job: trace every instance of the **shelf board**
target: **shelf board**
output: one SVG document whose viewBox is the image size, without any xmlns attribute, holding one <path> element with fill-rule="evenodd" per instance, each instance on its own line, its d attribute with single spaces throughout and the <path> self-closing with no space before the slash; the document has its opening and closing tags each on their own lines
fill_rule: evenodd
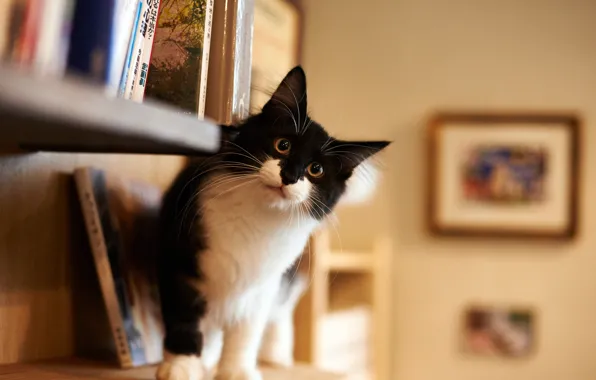
<svg viewBox="0 0 596 380">
<path fill-rule="evenodd" d="M 38 78 L 7 66 L 0 66 L 0 145 L 3 150 L 116 153 L 187 155 L 201 155 L 215 152 L 219 149 L 220 131 L 215 123 L 186 114 L 176 108 L 148 101 L 141 104 L 132 101 L 107 96 L 104 88 L 73 78 Z"/>
<path fill-rule="evenodd" d="M 373 269 L 374 261 L 374 257 L 372 253 L 364 252 L 338 252 L 332 251 L 326 254 L 325 253 L 324 264 L 328 271 L 348 272 L 371 272 Z"/>
<path fill-rule="evenodd" d="M 16 364 L 0 366 L 0 380 L 20 380 L 24 379 L 47 380 L 101 380 L 105 379 L 118 380 L 155 380 L 156 367 L 152 366 L 130 369 L 120 369 L 104 364 L 74 359 L 54 362 L 48 362 L 29 364 Z M 305 365 L 298 365 L 288 369 L 268 367 L 262 367 L 262 371 L 264 380 L 341 380 L 346 377 L 336 374 L 317 370 Z"/>
</svg>

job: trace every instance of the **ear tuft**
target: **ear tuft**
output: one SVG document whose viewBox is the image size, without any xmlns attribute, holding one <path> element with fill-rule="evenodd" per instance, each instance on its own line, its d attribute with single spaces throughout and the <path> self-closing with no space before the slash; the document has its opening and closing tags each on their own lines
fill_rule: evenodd
<svg viewBox="0 0 596 380">
<path fill-rule="evenodd" d="M 298 116 L 305 117 L 307 108 L 307 97 L 306 76 L 304 71 L 301 66 L 297 66 L 290 70 L 280 83 L 270 99 L 263 108 L 263 113 L 271 112 L 287 114 L 289 110 L 294 118 L 298 118 Z"/>
<path fill-rule="evenodd" d="M 363 162 L 376 154 L 388 146 L 391 142 L 387 141 L 347 141 L 335 140 L 326 151 L 326 154 L 332 154 L 338 156 L 342 164 L 343 171 L 352 171 Z"/>
</svg>

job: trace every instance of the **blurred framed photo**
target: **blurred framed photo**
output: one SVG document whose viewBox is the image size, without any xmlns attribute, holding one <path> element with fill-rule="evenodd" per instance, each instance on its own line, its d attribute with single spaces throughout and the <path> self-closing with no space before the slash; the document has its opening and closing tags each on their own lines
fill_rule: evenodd
<svg viewBox="0 0 596 380">
<path fill-rule="evenodd" d="M 497 357 L 520 358 L 530 355 L 536 349 L 536 313 L 530 309 L 501 307 L 471 306 L 465 310 L 463 320 L 463 351 L 468 354 L 489 357 Z"/>
<path fill-rule="evenodd" d="M 470 113 L 438 113 L 429 122 L 428 222 L 431 232 L 443 235 L 520 237 L 570 239 L 575 236 L 577 228 L 577 217 L 579 162 L 579 120 L 574 114 Z"/>
</svg>

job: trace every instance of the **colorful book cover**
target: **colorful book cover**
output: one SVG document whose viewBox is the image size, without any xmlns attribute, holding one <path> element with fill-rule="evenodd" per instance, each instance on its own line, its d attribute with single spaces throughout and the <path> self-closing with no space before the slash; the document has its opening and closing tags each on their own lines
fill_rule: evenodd
<svg viewBox="0 0 596 380">
<path fill-rule="evenodd" d="M 158 291 L 156 287 L 155 266 L 155 241 L 150 240 L 156 236 L 157 216 L 161 194 L 160 190 L 146 183 L 126 180 L 94 168 L 80 168 L 75 171 L 75 180 L 101 290 L 116 346 L 118 359 L 122 367 L 134 367 L 161 362 L 163 352 L 163 335 Z"/>
<path fill-rule="evenodd" d="M 71 38 L 71 43 L 69 51 L 68 66 L 69 71 L 94 79 L 101 83 L 106 84 L 109 79 L 109 65 L 112 53 L 112 36 L 114 29 L 115 0 L 105 0 L 101 1 L 76 1 Z"/>
<path fill-rule="evenodd" d="M 155 34 L 153 46 L 153 55 L 150 62 L 145 93 L 146 97 L 165 102 L 180 108 L 185 112 L 203 118 L 207 86 L 207 77 L 213 8 L 213 0 L 172 0 L 163 3 L 159 13 L 157 30 Z"/>
</svg>

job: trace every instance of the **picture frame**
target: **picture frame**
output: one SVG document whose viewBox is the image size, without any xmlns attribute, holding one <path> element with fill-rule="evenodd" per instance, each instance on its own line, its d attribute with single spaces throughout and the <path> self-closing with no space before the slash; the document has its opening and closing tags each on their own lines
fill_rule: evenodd
<svg viewBox="0 0 596 380">
<path fill-rule="evenodd" d="M 472 357 L 511 359 L 527 359 L 538 351 L 539 343 L 539 314 L 535 308 L 530 306 L 485 304 L 473 303 L 464 308 L 461 318 L 460 348 L 463 353 Z"/>
<path fill-rule="evenodd" d="M 521 238 L 570 240 L 576 236 L 578 225 L 578 213 L 580 150 L 580 118 L 574 113 L 500 112 L 438 112 L 429 119 L 428 132 L 427 224 L 431 234 L 444 236 Z"/>
<path fill-rule="evenodd" d="M 300 63 L 302 47 L 303 12 L 301 6 L 301 2 L 297 0 L 254 0 L 254 22 L 251 75 L 250 112 L 257 112 L 265 103 L 289 70 Z"/>
</svg>

